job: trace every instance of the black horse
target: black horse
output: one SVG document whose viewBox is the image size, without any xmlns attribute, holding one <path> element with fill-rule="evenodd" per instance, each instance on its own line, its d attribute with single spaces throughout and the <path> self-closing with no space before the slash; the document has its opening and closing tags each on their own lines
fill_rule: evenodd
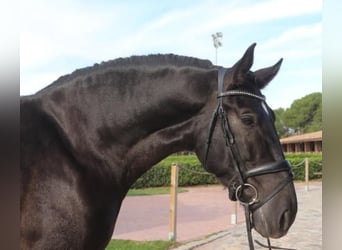
<svg viewBox="0 0 342 250">
<path fill-rule="evenodd" d="M 254 227 L 262 236 L 277 238 L 285 235 L 293 222 L 297 211 L 297 200 L 292 180 L 282 184 L 288 177 L 288 171 L 284 171 L 284 157 L 274 125 L 274 113 L 265 103 L 260 91 L 272 80 L 279 70 L 281 61 L 271 67 L 252 72 L 254 43 L 236 64 L 221 76 L 221 87 L 217 85 L 221 67 L 215 66 L 206 60 L 173 55 L 134 56 L 126 59 L 118 59 L 78 70 L 59 79 L 34 95 L 21 97 L 21 166 L 20 227 L 21 249 L 104 249 L 111 238 L 122 201 L 130 187 L 139 177 L 155 164 L 170 154 L 183 150 L 194 151 L 207 170 L 215 175 L 231 191 L 230 198 L 242 200 L 256 196 L 252 203 L 263 202 L 251 212 Z M 222 130 L 212 111 L 222 111 Z M 244 183 L 237 187 L 242 174 Z"/>
</svg>

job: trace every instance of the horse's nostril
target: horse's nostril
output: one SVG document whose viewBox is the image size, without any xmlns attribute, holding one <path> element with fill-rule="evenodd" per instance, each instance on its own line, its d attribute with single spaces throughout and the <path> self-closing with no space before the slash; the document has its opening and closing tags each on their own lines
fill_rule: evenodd
<svg viewBox="0 0 342 250">
<path fill-rule="evenodd" d="M 285 210 L 281 216 L 280 219 L 279 223 L 280 229 L 284 230 L 282 231 L 287 231 L 289 227 L 290 223 L 289 224 L 290 220 L 289 215 L 289 210 Z"/>
</svg>

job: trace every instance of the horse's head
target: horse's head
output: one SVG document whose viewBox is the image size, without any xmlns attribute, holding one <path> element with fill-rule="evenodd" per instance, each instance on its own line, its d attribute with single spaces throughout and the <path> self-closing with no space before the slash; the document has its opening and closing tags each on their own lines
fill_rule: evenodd
<svg viewBox="0 0 342 250">
<path fill-rule="evenodd" d="M 290 167 L 284 156 L 274 125 L 275 117 L 273 111 L 268 107 L 260 90 L 270 82 L 279 70 L 282 60 L 273 66 L 252 72 L 250 69 L 253 63 L 253 55 L 255 43 L 247 49 L 242 58 L 229 70 L 220 69 L 218 76 L 218 90 L 214 92 L 205 109 L 201 124 L 205 124 L 199 133 L 197 154 L 209 172 L 213 172 L 223 184 L 228 187 L 230 200 L 239 200 L 249 207 L 254 228 L 265 237 L 278 238 L 285 235 L 294 221 L 297 210 L 297 201 Z"/>
</svg>

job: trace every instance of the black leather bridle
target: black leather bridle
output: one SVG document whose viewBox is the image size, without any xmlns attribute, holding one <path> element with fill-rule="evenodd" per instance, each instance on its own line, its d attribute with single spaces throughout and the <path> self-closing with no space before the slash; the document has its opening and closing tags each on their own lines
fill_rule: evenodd
<svg viewBox="0 0 342 250">
<path fill-rule="evenodd" d="M 223 80 L 228 68 L 220 68 L 218 72 L 218 103 L 217 107 L 213 113 L 209 126 L 208 137 L 206 144 L 205 159 L 205 168 L 207 168 L 207 162 L 212 136 L 215 129 L 217 120 L 220 119 L 223 132 L 227 148 L 231 155 L 231 159 L 235 170 L 236 171 L 238 180 L 231 185 L 233 185 L 232 190 L 234 190 L 235 198 L 244 206 L 245 210 L 246 225 L 250 250 L 254 250 L 254 246 L 251 232 L 253 228 L 252 217 L 252 213 L 270 200 L 283 189 L 286 185 L 292 181 L 294 176 L 288 161 L 283 158 L 284 160 L 277 161 L 248 170 L 242 167 L 244 164 L 240 156 L 237 146 L 236 146 L 234 137 L 229 125 L 228 118 L 223 108 L 222 99 L 224 97 L 234 96 L 239 95 L 257 99 L 261 101 L 265 107 L 267 107 L 264 96 L 256 95 L 256 94 L 244 91 L 234 90 L 223 92 Z M 276 173 L 285 171 L 289 173 L 288 177 L 283 180 L 276 189 L 275 189 L 262 200 L 259 200 L 257 189 L 252 184 L 248 183 L 248 179 L 254 177 L 267 174 Z M 244 200 L 243 195 L 243 190 L 248 190 L 253 193 L 252 199 Z M 268 246 L 264 246 L 271 249 L 270 241 L 267 237 Z"/>
</svg>

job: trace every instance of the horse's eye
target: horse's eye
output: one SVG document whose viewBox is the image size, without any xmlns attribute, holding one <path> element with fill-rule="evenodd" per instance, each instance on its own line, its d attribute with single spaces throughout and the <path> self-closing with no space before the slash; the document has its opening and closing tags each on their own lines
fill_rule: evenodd
<svg viewBox="0 0 342 250">
<path fill-rule="evenodd" d="M 251 115 L 242 115 L 241 118 L 242 123 L 247 126 L 251 126 L 254 125 L 255 121 L 254 117 Z"/>
</svg>

